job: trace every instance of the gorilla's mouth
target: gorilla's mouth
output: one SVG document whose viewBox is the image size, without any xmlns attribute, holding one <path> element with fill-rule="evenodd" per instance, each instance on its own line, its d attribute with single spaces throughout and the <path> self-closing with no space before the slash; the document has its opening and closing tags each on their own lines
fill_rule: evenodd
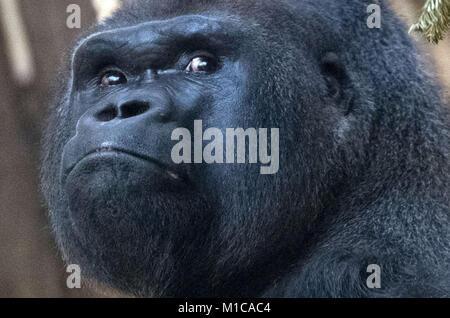
<svg viewBox="0 0 450 318">
<path fill-rule="evenodd" d="M 188 179 L 187 174 L 183 171 L 174 167 L 169 167 L 169 165 L 165 164 L 158 160 L 154 158 L 138 153 L 124 149 L 113 147 L 99 147 L 87 153 L 65 171 L 63 178 L 63 182 L 65 183 L 65 180 L 71 173 L 75 168 L 84 162 L 90 160 L 99 160 L 106 159 L 112 156 L 123 155 L 131 157 L 151 164 L 155 169 L 164 174 L 171 180 L 178 183 L 187 183 Z"/>
</svg>

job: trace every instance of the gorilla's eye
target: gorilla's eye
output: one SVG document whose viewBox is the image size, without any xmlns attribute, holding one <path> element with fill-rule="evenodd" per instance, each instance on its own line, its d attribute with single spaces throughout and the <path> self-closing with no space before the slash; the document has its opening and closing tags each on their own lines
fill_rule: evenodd
<svg viewBox="0 0 450 318">
<path fill-rule="evenodd" d="M 198 56 L 191 60 L 189 64 L 186 68 L 187 73 L 188 72 L 206 72 L 208 73 L 216 71 L 218 67 L 218 61 L 213 58 L 205 56 Z"/>
<path fill-rule="evenodd" d="M 128 81 L 127 80 L 126 76 L 122 73 L 118 71 L 109 71 L 102 76 L 101 83 L 104 86 L 112 86 L 117 85 L 124 84 Z"/>
</svg>

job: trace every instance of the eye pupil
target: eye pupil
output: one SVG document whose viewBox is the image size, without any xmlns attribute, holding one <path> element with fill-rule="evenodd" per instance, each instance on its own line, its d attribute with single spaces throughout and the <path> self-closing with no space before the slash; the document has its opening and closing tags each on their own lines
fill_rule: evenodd
<svg viewBox="0 0 450 318">
<path fill-rule="evenodd" d="M 110 86 L 123 84 L 127 82 L 125 75 L 119 72 L 109 72 L 102 77 L 102 82 L 101 80 L 102 85 L 106 86 Z"/>
</svg>

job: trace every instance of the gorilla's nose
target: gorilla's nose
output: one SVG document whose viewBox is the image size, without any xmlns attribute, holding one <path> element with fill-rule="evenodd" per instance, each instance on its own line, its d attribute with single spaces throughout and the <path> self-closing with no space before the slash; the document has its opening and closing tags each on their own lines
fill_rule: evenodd
<svg viewBox="0 0 450 318">
<path fill-rule="evenodd" d="M 145 101 L 133 100 L 118 106 L 113 104 L 110 104 L 96 113 L 94 116 L 98 121 L 103 122 L 107 122 L 111 121 L 115 119 L 126 119 L 139 116 L 147 113 L 150 109 L 150 103 Z"/>
</svg>

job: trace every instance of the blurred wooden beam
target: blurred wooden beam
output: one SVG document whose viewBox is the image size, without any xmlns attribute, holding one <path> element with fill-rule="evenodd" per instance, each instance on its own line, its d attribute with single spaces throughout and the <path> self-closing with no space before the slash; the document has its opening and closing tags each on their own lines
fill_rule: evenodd
<svg viewBox="0 0 450 318">
<path fill-rule="evenodd" d="M 0 21 L 2 24 L 2 29 L 4 32 L 5 43 L 4 47 L 6 48 L 7 54 L 12 70 L 12 74 L 15 81 L 21 86 L 25 86 L 30 84 L 34 80 L 35 70 L 33 55 L 27 33 L 25 29 L 22 14 L 17 1 L 15 0 L 0 0 Z"/>
</svg>

